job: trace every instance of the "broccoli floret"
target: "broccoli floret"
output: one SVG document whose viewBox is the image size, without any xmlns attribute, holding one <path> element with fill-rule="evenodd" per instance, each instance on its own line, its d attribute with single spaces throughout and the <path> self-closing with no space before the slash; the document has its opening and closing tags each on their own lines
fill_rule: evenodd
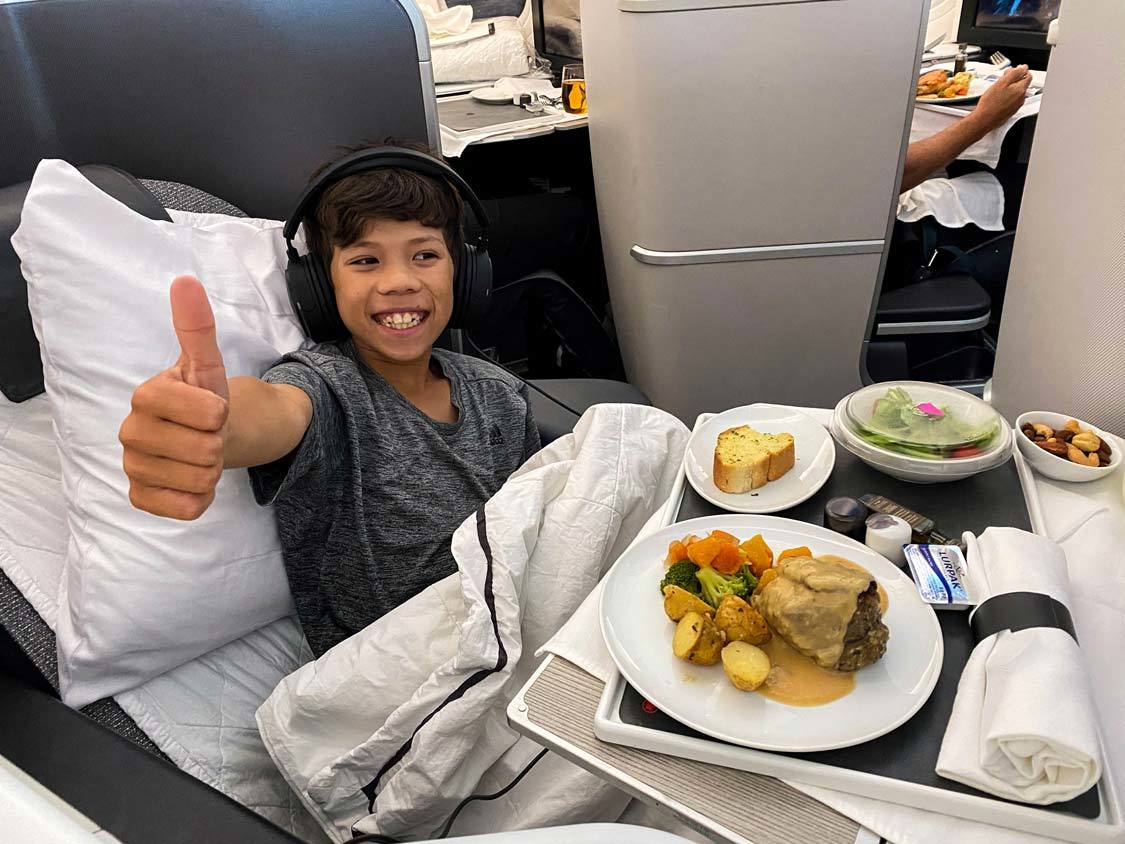
<svg viewBox="0 0 1125 844">
<path fill-rule="evenodd" d="M 716 608 L 724 597 L 731 594 L 741 597 L 749 596 L 751 590 L 748 581 L 743 572 L 745 568 L 733 575 L 724 575 L 709 567 L 700 569 L 696 575 L 702 589 L 701 596 L 707 603 Z"/>
<path fill-rule="evenodd" d="M 689 560 L 682 560 L 669 567 L 660 583 L 661 595 L 667 586 L 678 586 L 697 596 L 701 594 L 701 586 L 697 574 L 699 570 L 695 564 Z"/>
<path fill-rule="evenodd" d="M 740 571 L 740 574 L 745 582 L 747 591 L 745 596 L 748 600 L 750 595 L 752 595 L 758 584 L 758 579 L 754 574 L 752 570 L 748 565 L 744 565 Z"/>
</svg>

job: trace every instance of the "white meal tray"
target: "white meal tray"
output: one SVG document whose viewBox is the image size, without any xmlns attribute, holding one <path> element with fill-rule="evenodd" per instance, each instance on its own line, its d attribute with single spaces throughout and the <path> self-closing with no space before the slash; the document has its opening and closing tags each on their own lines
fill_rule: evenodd
<svg viewBox="0 0 1125 844">
<path fill-rule="evenodd" d="M 1125 841 L 1125 820 L 1107 765 L 1098 788 L 1102 814 L 1093 819 L 1023 804 L 1019 804 L 975 793 L 964 793 L 807 760 L 799 757 L 731 745 L 703 737 L 685 736 L 622 721 L 618 714 L 626 686 L 623 676 L 617 673 L 604 689 L 595 717 L 594 732 L 600 740 L 793 781 L 828 788 L 1007 828 L 1084 844 Z M 1013 454 L 1032 526 L 1037 534 L 1045 531 L 1041 505 L 1031 471 L 1017 450 Z M 685 478 L 682 469 L 659 524 L 651 527 L 664 527 L 676 520 L 685 490 Z M 703 414 L 696 420 L 696 427 L 714 415 Z M 934 485 L 933 490 L 940 491 L 944 485 Z"/>
</svg>

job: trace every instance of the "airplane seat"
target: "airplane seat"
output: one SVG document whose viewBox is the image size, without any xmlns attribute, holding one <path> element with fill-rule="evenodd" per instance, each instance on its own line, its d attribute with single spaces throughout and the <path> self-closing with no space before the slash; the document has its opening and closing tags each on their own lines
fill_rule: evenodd
<svg viewBox="0 0 1125 844">
<path fill-rule="evenodd" d="M 149 191 L 164 209 L 198 213 L 213 213 L 242 218 L 247 218 L 248 214 L 229 202 L 200 189 L 182 183 L 153 179 L 138 179 L 139 184 Z"/>
<path fill-rule="evenodd" d="M 883 293 L 879 298 L 876 310 L 875 337 L 920 334 L 939 334 L 958 333 L 983 329 L 989 324 L 991 310 L 991 297 L 976 279 L 967 272 L 950 272 L 941 274 Z"/>
<path fill-rule="evenodd" d="M 967 250 L 939 244 L 938 224 L 928 219 L 907 226 L 898 223 L 876 306 L 866 360 L 868 375 L 876 381 L 907 379 L 940 381 L 972 389 L 983 384 L 991 372 L 995 342 L 984 333 L 997 325 L 1007 269 L 990 245 L 1003 242 L 1005 234 Z"/>
<path fill-rule="evenodd" d="M 558 401 L 547 398 L 533 389 L 529 391 L 532 412 L 543 444 L 547 444 L 573 430 L 580 414 L 595 404 L 607 403 L 651 405 L 650 399 L 639 389 L 628 383 L 603 379 L 580 378 L 566 379 L 532 380 L 531 384 L 545 391 Z"/>
<path fill-rule="evenodd" d="M 299 840 L 174 765 L 113 699 L 103 699 L 74 712 L 59 700 L 55 634 L 11 580 L 0 571 L 0 723 L 21 725 L 20 729 L 0 730 L 0 755 L 123 840 L 205 841 L 216 844 L 252 841 L 262 844 L 299 844 Z M 0 387 L 9 401 L 23 401 L 44 391 L 40 357 L 27 306 L 26 287 L 10 237 L 18 226 L 29 182 L 0 188 Z M 148 218 L 170 220 L 165 208 L 246 216 L 241 210 L 216 196 L 182 183 L 136 179 L 118 168 L 87 164 L 78 169 L 104 191 Z M 568 379 L 541 383 L 577 411 L 611 396 L 646 404 L 645 396 L 628 384 L 592 379 Z M 571 430 L 577 418 L 533 391 L 532 400 L 544 443 Z M 587 841 L 603 840 L 605 831 L 590 826 Z M 634 841 L 659 842 L 679 840 L 654 834 Z"/>
</svg>

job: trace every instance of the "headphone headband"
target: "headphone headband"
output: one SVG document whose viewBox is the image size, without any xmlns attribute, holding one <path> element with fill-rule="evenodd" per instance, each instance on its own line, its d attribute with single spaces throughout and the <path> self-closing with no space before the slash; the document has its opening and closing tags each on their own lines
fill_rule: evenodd
<svg viewBox="0 0 1125 844">
<path fill-rule="evenodd" d="M 330 185 L 350 175 L 370 169 L 393 168 L 406 170 L 443 180 L 457 190 L 465 204 L 471 208 L 479 226 L 486 229 L 490 223 L 487 212 L 465 180 L 447 164 L 429 155 L 410 149 L 388 146 L 370 148 L 353 153 L 330 166 L 307 186 L 301 195 L 293 212 L 284 225 L 283 234 L 289 248 L 299 226 L 313 205 Z M 379 162 L 375 167 L 369 166 L 375 161 Z"/>
</svg>

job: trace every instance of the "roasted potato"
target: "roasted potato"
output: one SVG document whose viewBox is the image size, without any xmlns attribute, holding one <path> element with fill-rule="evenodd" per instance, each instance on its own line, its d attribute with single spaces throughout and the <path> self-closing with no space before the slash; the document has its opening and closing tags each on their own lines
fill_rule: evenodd
<svg viewBox="0 0 1125 844">
<path fill-rule="evenodd" d="M 699 665 L 712 665 L 718 662 L 724 642 L 722 633 L 715 625 L 710 616 L 688 611 L 678 622 L 673 638 L 673 652 L 677 657 Z"/>
<path fill-rule="evenodd" d="M 670 620 L 678 622 L 689 612 L 693 612 L 703 615 L 710 615 L 715 611 L 712 607 L 696 596 L 679 586 L 670 585 L 665 587 L 663 591 L 664 597 L 664 609 Z"/>
<path fill-rule="evenodd" d="M 727 642 L 740 641 L 755 645 L 759 645 L 769 641 L 772 634 L 763 616 L 740 597 L 728 594 L 720 603 L 714 617 L 715 624 L 724 634 Z"/>
<path fill-rule="evenodd" d="M 759 648 L 745 642 L 737 641 L 727 645 L 722 649 L 721 656 L 724 671 L 734 686 L 743 691 L 754 691 L 764 682 L 771 668 L 771 663 L 767 654 Z"/>
</svg>

